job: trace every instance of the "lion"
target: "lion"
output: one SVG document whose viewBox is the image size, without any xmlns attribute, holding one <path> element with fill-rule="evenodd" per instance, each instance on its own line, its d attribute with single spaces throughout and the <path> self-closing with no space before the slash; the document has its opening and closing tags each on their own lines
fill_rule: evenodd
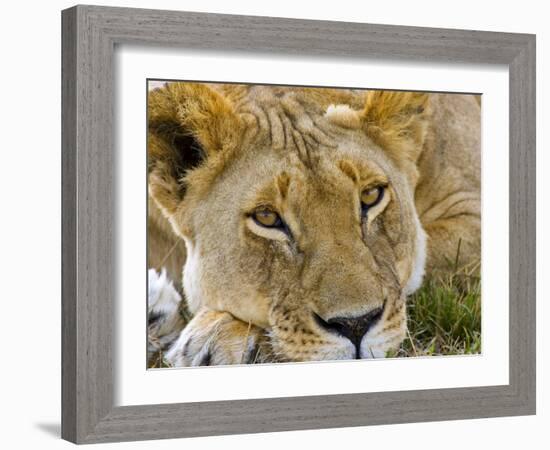
<svg viewBox="0 0 550 450">
<path fill-rule="evenodd" d="M 148 182 L 149 204 L 150 267 L 168 270 L 169 278 L 180 284 L 186 307 L 194 317 L 186 324 L 164 316 L 163 323 L 179 324 L 173 340 L 163 347 L 165 359 L 171 366 L 191 366 L 379 358 L 400 346 L 407 333 L 406 299 L 420 287 L 424 277 L 447 269 L 449 262 L 459 258 L 461 265 L 480 258 L 480 96 L 416 92 L 174 82 L 148 92 Z M 148 306 L 157 321 L 160 313 L 154 302 Z M 177 315 L 179 297 L 168 310 Z"/>
</svg>

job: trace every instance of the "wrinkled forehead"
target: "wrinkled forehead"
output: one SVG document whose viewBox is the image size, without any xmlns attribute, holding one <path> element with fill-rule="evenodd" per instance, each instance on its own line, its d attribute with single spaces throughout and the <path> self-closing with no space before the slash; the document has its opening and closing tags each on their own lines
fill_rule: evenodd
<svg viewBox="0 0 550 450">
<path fill-rule="evenodd" d="M 297 158 L 304 167 L 319 170 L 323 167 L 315 167 L 323 157 L 334 156 L 336 150 L 351 150 L 357 147 L 366 146 L 366 136 L 358 130 L 346 129 L 334 124 L 326 113 L 336 105 L 360 109 L 364 101 L 364 92 L 339 89 L 285 87 L 277 86 L 246 86 L 240 85 L 230 86 L 224 85 L 224 95 L 231 99 L 237 113 L 246 125 L 241 148 L 256 153 L 277 153 L 280 159 L 291 155 Z M 357 157 L 366 156 L 357 154 Z"/>
<path fill-rule="evenodd" d="M 321 146 L 334 147 L 336 144 L 333 133 L 335 129 L 325 115 L 330 105 L 339 104 L 344 104 L 359 108 L 364 100 L 364 93 L 359 91 L 316 88 L 307 88 L 276 86 L 226 86 L 221 87 L 224 95 L 230 99 L 236 111 L 247 125 L 249 136 L 266 141 L 272 149 L 278 149 L 290 148 L 298 150 L 303 158 L 307 159 L 307 152 L 313 147 Z"/>
</svg>

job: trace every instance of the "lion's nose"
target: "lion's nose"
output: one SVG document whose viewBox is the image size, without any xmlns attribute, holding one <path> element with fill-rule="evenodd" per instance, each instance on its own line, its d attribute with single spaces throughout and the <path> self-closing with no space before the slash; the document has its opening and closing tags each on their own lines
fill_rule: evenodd
<svg viewBox="0 0 550 450">
<path fill-rule="evenodd" d="M 368 331 L 382 316 L 384 308 L 383 307 L 379 307 L 372 310 L 366 314 L 359 317 L 348 318 L 346 317 L 338 317 L 332 318 L 326 321 L 316 315 L 317 321 L 321 326 L 330 331 L 335 332 L 347 338 L 359 349 L 360 344 L 363 337 Z"/>
</svg>

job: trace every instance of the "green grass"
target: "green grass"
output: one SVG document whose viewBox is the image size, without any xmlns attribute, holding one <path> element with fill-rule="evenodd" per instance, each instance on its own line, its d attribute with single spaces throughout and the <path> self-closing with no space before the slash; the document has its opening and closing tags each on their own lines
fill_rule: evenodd
<svg viewBox="0 0 550 450">
<path fill-rule="evenodd" d="M 479 265 L 452 270 L 447 274 L 433 277 L 425 282 L 423 286 L 412 296 L 408 300 L 408 335 L 398 351 L 387 356 L 396 357 L 471 354 L 481 353 L 481 281 L 479 277 Z"/>
</svg>

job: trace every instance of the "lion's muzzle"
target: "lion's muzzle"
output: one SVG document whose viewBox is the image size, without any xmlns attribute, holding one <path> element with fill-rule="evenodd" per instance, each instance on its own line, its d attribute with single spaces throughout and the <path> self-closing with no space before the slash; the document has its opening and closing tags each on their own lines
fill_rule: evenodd
<svg viewBox="0 0 550 450">
<path fill-rule="evenodd" d="M 378 307 L 363 315 L 358 317 L 338 317 L 332 318 L 326 321 L 319 316 L 315 314 L 316 322 L 323 328 L 330 332 L 335 333 L 348 339 L 352 342 L 356 350 L 356 359 L 360 359 L 360 348 L 362 340 L 371 327 L 379 321 L 384 311 L 384 307 Z"/>
</svg>

